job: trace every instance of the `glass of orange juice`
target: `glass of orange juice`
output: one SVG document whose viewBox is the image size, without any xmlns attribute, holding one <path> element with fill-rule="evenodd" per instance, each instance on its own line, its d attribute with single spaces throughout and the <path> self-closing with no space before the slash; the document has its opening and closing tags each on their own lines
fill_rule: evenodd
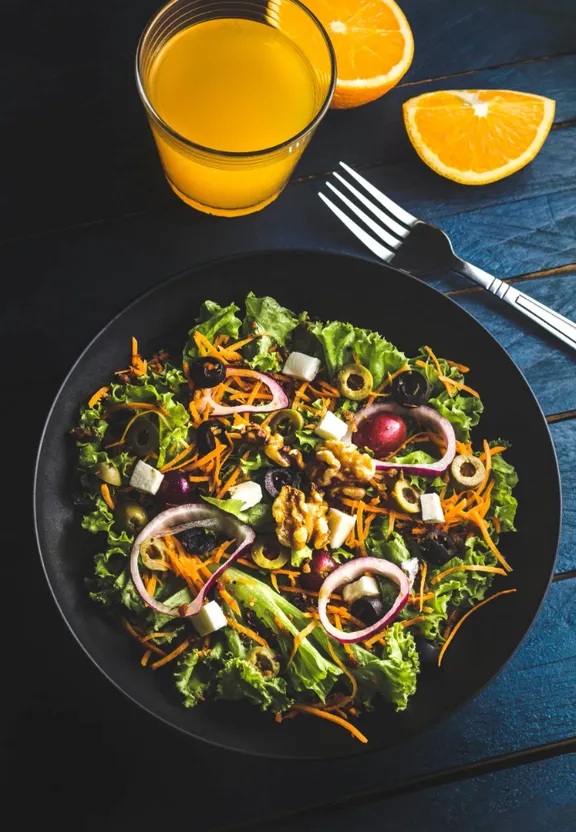
<svg viewBox="0 0 576 832">
<path fill-rule="evenodd" d="M 144 104 L 168 182 L 177 195 L 188 204 L 204 212 L 232 217 L 260 210 L 279 195 L 332 99 L 336 75 L 335 56 L 328 36 L 317 18 L 298 0 L 171 0 L 149 22 L 139 42 L 136 60 L 136 76 L 139 93 Z"/>
</svg>

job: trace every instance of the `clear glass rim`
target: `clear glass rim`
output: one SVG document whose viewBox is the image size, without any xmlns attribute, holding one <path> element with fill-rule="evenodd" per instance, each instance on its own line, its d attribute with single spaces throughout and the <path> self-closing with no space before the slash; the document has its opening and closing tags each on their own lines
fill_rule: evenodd
<svg viewBox="0 0 576 832">
<path fill-rule="evenodd" d="M 330 82 L 324 102 L 311 122 L 296 134 L 283 142 L 272 147 L 251 151 L 231 151 L 219 150 L 198 144 L 183 136 L 171 127 L 156 111 L 147 95 L 140 71 L 140 65 L 145 38 L 153 24 L 170 7 L 176 4 L 180 0 L 170 0 L 151 17 L 144 28 L 137 47 L 135 63 L 135 71 L 137 88 L 141 99 L 149 116 L 156 122 L 173 138 L 190 148 L 210 155 L 229 158 L 244 159 L 267 155 L 281 150 L 286 149 L 315 129 L 324 116 L 330 105 L 336 85 L 336 58 L 333 46 L 324 27 L 316 16 L 299 0 L 285 0 L 299 7 L 310 18 L 317 27 L 321 34 L 327 47 L 330 63 Z"/>
</svg>

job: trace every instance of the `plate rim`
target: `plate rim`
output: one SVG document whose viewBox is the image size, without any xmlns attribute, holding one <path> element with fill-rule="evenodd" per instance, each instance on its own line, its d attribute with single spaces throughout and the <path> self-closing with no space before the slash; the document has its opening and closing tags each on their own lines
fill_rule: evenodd
<svg viewBox="0 0 576 832">
<path fill-rule="evenodd" d="M 142 711 L 189 740 L 206 743 L 220 750 L 253 757 L 291 761 L 312 761 L 347 759 L 377 753 L 385 753 L 406 742 L 414 741 L 453 716 L 482 693 L 508 665 L 530 633 L 540 613 L 554 577 L 563 523 L 563 497 L 559 463 L 549 424 L 536 395 L 521 369 L 495 336 L 469 311 L 455 302 L 451 297 L 419 277 L 367 255 L 327 248 L 298 248 L 263 249 L 242 252 L 206 260 L 179 270 L 137 295 L 104 323 L 81 351 L 65 375 L 54 396 L 44 420 L 35 457 L 32 489 L 34 534 L 42 571 L 56 607 L 73 638 L 98 671 L 125 697 Z M 286 754 L 235 747 L 200 735 L 172 722 L 137 699 L 107 672 L 80 639 L 58 599 L 47 569 L 39 532 L 39 470 L 47 432 L 52 415 L 71 377 L 86 354 L 112 324 L 136 305 L 187 275 L 236 261 L 286 255 L 307 256 L 329 256 L 365 262 L 393 272 L 398 276 L 412 281 L 441 296 L 454 305 L 490 338 L 506 355 L 519 375 L 538 412 L 545 429 L 553 461 L 554 483 L 557 493 L 554 544 L 554 556 L 544 591 L 521 638 L 495 672 L 472 694 L 461 702 L 448 714 L 440 715 L 429 723 L 425 729 L 405 739 L 399 739 L 385 747 L 369 746 L 351 747 L 350 751 L 303 756 L 292 753 Z"/>
</svg>

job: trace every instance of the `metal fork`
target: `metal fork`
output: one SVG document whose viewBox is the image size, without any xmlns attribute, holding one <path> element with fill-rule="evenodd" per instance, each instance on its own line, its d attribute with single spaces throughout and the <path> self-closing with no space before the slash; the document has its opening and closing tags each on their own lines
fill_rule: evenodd
<svg viewBox="0 0 576 832">
<path fill-rule="evenodd" d="M 378 219 L 379 224 L 330 182 L 326 183 L 328 187 L 351 212 L 357 217 L 377 236 L 377 240 L 320 191 L 319 196 L 336 216 L 377 256 L 394 267 L 416 276 L 430 275 L 440 271 L 451 270 L 462 274 L 514 307 L 571 347 L 576 349 L 576 324 L 538 301 L 477 267 L 463 260 L 455 254 L 449 236 L 439 228 L 418 219 L 402 208 L 347 165 L 340 161 L 341 166 L 379 205 L 335 171 L 333 175 L 348 191 Z"/>
</svg>

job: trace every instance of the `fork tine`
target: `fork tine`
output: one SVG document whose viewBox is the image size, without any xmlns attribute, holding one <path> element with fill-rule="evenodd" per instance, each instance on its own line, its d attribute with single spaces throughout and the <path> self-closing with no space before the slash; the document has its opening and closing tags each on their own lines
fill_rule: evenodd
<svg viewBox="0 0 576 832">
<path fill-rule="evenodd" d="M 318 194 L 322 200 L 328 207 L 357 237 L 368 248 L 378 257 L 387 262 L 391 259 L 393 253 L 378 242 L 351 219 L 327 197 L 323 193 L 319 192 Z"/>
<path fill-rule="evenodd" d="M 381 227 L 370 217 L 350 200 L 334 186 L 330 182 L 326 182 L 327 186 L 349 207 L 351 211 L 365 223 L 385 244 L 389 248 L 393 250 L 398 248 L 402 241 L 394 237 Z M 374 209 L 379 213 L 379 209 Z M 409 233 L 407 230 L 405 234 Z"/>
<path fill-rule="evenodd" d="M 402 208 L 380 191 L 367 180 L 343 162 L 339 164 L 354 178 L 378 201 L 399 220 L 409 226 L 412 226 L 418 219 Z"/>
<path fill-rule="evenodd" d="M 402 238 L 406 237 L 411 232 L 405 226 L 401 225 L 380 209 L 352 185 L 345 180 L 339 173 L 333 172 L 334 177 L 338 179 L 346 188 L 355 195 L 357 199 L 373 212 L 376 217 L 389 229 Z M 402 241 L 396 239 L 393 241 L 397 244 Z"/>
</svg>

